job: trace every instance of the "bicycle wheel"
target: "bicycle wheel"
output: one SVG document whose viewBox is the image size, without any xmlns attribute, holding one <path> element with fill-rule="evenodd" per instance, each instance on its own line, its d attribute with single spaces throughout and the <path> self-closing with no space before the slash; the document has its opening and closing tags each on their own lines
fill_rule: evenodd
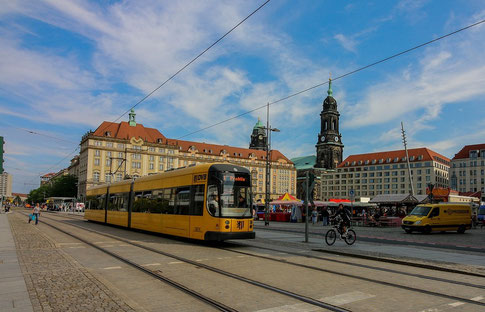
<svg viewBox="0 0 485 312">
<path fill-rule="evenodd" d="M 337 234 L 336 235 L 336 231 L 333 229 L 329 229 L 331 230 L 328 230 L 325 236 L 325 240 L 328 245 L 333 245 L 335 243 Z"/>
<path fill-rule="evenodd" d="M 356 234 L 354 230 L 350 229 L 347 232 L 347 236 L 345 237 L 345 241 L 348 245 L 352 245 L 356 240 Z"/>
</svg>

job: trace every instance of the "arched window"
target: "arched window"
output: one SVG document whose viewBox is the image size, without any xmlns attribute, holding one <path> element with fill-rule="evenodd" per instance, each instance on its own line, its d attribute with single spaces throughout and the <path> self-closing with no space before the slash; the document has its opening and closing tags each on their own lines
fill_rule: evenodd
<svg viewBox="0 0 485 312">
<path fill-rule="evenodd" d="M 328 130 L 328 122 L 326 119 L 324 122 L 324 130 Z"/>
<path fill-rule="evenodd" d="M 93 175 L 93 181 L 95 182 L 99 182 L 99 178 L 100 176 L 99 172 L 94 172 Z"/>
<path fill-rule="evenodd" d="M 336 124 L 336 120 L 333 120 L 332 129 L 332 130 L 336 130 L 337 129 Z"/>
</svg>

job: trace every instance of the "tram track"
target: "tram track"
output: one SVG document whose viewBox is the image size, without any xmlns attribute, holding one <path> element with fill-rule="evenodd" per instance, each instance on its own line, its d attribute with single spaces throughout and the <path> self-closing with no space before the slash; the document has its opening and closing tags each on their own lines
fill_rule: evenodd
<svg viewBox="0 0 485 312">
<path fill-rule="evenodd" d="M 43 218 L 77 228 L 106 237 L 140 248 L 189 264 L 238 280 L 279 294 L 284 295 L 305 303 L 332 311 L 341 312 L 347 312 L 352 310 L 334 305 L 299 294 L 276 287 L 223 270 L 195 261 L 169 253 L 122 238 L 117 237 L 113 235 L 104 233 L 81 226 L 56 220 L 50 217 L 43 216 Z M 144 272 L 159 279 L 164 277 L 133 262 L 102 247 L 96 245 L 76 235 L 62 229 L 54 225 L 44 221 L 43 223 L 51 227 L 60 232 L 72 237 L 109 255 L 119 260 Z M 169 284 L 209 304 L 222 311 L 237 311 L 216 301 L 214 306 L 213 303 L 214 300 L 204 296 L 172 280 L 165 278 Z M 80 218 L 71 218 L 78 220 Z"/>
<path fill-rule="evenodd" d="M 485 303 L 456 296 L 450 295 L 415 287 L 398 284 L 375 279 L 318 267 L 260 255 L 256 255 L 252 253 L 234 250 L 226 248 L 219 248 L 227 251 L 244 255 L 277 262 L 288 265 L 298 266 L 298 267 L 337 275 L 386 286 L 429 295 L 485 307 Z M 76 227 L 108 237 L 145 249 L 188 263 L 205 268 L 218 273 L 219 269 L 214 268 L 200 263 L 174 255 L 146 246 L 108 234 L 89 229 L 79 225 L 69 224 L 70 225 Z M 390 269 L 381 268 L 381 271 L 386 271 L 390 273 L 396 273 L 440 282 L 481 289 L 485 289 L 485 286 L 464 282 L 456 281 L 435 277 L 426 276 L 418 274 L 405 273 Z M 333 262 L 343 262 L 333 259 L 313 256 L 295 252 L 296 253 L 265 247 L 257 247 L 245 244 L 231 243 L 232 244 L 247 247 L 258 248 L 291 254 L 304 257 L 328 261 L 333 260 Z M 251 284 L 265 288 L 266 287 L 260 285 L 262 283 L 241 277 Z M 352 264 L 356 266 L 369 269 L 376 269 L 376 267 L 360 264 Z M 226 272 L 230 276 L 238 279 L 238 276 L 230 272 Z M 279 289 L 276 291 L 285 294 L 286 291 Z M 306 296 L 303 301 L 309 303 Z M 470 273 L 461 271 L 457 274 L 466 273 Z M 80 218 L 71 218 L 78 220 Z M 58 222 L 62 221 L 54 220 Z M 308 299 L 315 300 L 310 298 Z"/>
<path fill-rule="evenodd" d="M 449 283 L 452 284 L 471 287 L 479 289 L 485 289 L 485 285 L 480 285 L 448 279 L 426 275 L 401 271 L 387 268 L 352 262 L 348 261 L 310 255 L 304 253 L 278 249 L 274 248 L 257 246 L 248 244 L 230 242 L 230 244 L 239 246 L 284 253 L 292 255 L 299 256 L 311 259 L 315 259 L 334 263 L 375 270 L 390 273 L 398 274 L 436 281 Z M 364 257 L 355 257 L 368 260 L 408 266 L 416 268 L 422 268 L 434 271 L 439 271 L 456 274 L 477 277 L 485 279 L 485 275 L 476 273 L 450 269 L 435 266 L 416 263 L 411 263 L 403 261 L 386 261 L 377 257 L 366 256 Z M 354 256 L 347 253 L 330 252 L 328 253 L 344 256 L 352 258 Z M 239 253 L 241 252 L 225 248 L 221 248 L 221 249 Z M 311 250 L 320 252 L 320 250 Z"/>
</svg>

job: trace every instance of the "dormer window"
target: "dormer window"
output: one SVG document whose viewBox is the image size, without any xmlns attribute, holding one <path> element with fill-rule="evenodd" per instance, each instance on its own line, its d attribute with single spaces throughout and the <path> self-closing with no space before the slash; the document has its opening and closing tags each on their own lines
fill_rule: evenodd
<svg viewBox="0 0 485 312">
<path fill-rule="evenodd" d="M 352 164 L 353 167 L 356 163 L 356 161 L 353 161 Z"/>
<path fill-rule="evenodd" d="M 478 156 L 478 150 L 471 150 L 469 153 L 469 158 L 477 158 Z"/>
<path fill-rule="evenodd" d="M 162 138 L 158 138 L 157 141 L 157 143 L 161 144 L 162 142 L 163 144 L 163 139 Z"/>
<path fill-rule="evenodd" d="M 106 137 L 111 137 L 111 132 L 110 131 L 106 131 L 105 134 Z"/>
<path fill-rule="evenodd" d="M 417 159 L 419 160 L 423 160 L 423 155 L 419 155 Z"/>
<path fill-rule="evenodd" d="M 376 164 L 377 162 L 376 158 L 375 160 L 374 158 L 372 161 L 372 164 Z"/>
<path fill-rule="evenodd" d="M 361 160 L 359 160 L 358 164 L 361 165 L 363 164 L 363 161 Z"/>
<path fill-rule="evenodd" d="M 369 160 L 365 160 L 365 165 L 368 165 L 370 161 Z"/>
<path fill-rule="evenodd" d="M 399 157 L 395 157 L 394 160 L 394 162 L 398 162 L 399 161 Z"/>
<path fill-rule="evenodd" d="M 403 158 L 400 160 L 405 161 L 408 159 L 406 157 L 401 157 Z"/>
<path fill-rule="evenodd" d="M 410 156 L 410 161 L 414 161 L 415 160 L 415 156 Z"/>
<path fill-rule="evenodd" d="M 389 163 L 391 162 L 391 158 L 387 158 L 386 162 Z"/>
<path fill-rule="evenodd" d="M 380 164 L 384 162 L 384 159 L 380 159 L 379 162 Z"/>
</svg>

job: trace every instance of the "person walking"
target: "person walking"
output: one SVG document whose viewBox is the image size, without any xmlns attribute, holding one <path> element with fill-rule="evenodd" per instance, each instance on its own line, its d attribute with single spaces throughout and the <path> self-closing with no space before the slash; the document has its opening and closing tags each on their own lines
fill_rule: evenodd
<svg viewBox="0 0 485 312">
<path fill-rule="evenodd" d="M 322 211 L 322 220 L 323 226 L 327 226 L 328 224 L 329 213 L 326 207 L 324 207 Z"/>
<path fill-rule="evenodd" d="M 318 211 L 317 211 L 316 207 L 315 207 L 312 212 L 312 223 L 314 226 L 317 222 L 318 215 Z"/>
<path fill-rule="evenodd" d="M 39 220 L 40 212 L 40 207 L 38 202 L 33 209 L 32 213 L 35 218 L 35 225 L 37 225 Z M 29 222 L 30 224 L 30 219 Z"/>
</svg>

